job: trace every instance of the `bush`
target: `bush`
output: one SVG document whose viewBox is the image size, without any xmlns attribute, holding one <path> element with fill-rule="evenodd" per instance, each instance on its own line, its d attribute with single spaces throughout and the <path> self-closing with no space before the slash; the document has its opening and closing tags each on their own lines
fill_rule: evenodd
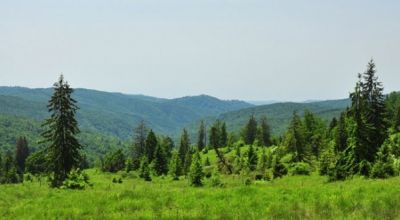
<svg viewBox="0 0 400 220">
<path fill-rule="evenodd" d="M 290 175 L 310 175 L 311 171 L 311 168 L 309 164 L 302 162 L 297 162 L 299 163 L 295 163 L 290 166 L 289 171 Z"/>
<path fill-rule="evenodd" d="M 85 173 L 83 172 L 79 169 L 71 171 L 66 180 L 64 180 L 62 185 L 61 188 L 64 189 L 76 189 L 81 190 L 86 188 L 86 186 L 91 186 L 93 185 L 89 183 L 89 176 Z"/>
<path fill-rule="evenodd" d="M 110 153 L 106 155 L 104 162 L 102 165 L 102 171 L 108 172 L 112 172 L 114 173 L 124 169 L 125 167 L 125 156 L 120 148 L 119 150 Z"/>
<path fill-rule="evenodd" d="M 214 187 L 223 187 L 224 185 L 221 180 L 220 176 L 218 172 L 214 172 L 212 175 L 212 176 L 210 180 L 211 182 L 211 186 Z"/>
<path fill-rule="evenodd" d="M 389 163 L 384 163 L 380 161 L 377 161 L 373 166 L 371 172 L 371 177 L 374 178 L 387 178 L 392 176 L 396 173 L 395 172 L 393 165 Z"/>
<path fill-rule="evenodd" d="M 120 177 L 113 177 L 112 181 L 113 183 L 117 183 L 122 184 L 123 182 L 122 178 Z"/>
</svg>

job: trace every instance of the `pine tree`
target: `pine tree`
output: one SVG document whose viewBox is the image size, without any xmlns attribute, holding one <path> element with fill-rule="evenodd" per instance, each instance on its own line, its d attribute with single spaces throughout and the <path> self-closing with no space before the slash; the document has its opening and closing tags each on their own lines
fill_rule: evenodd
<svg viewBox="0 0 400 220">
<path fill-rule="evenodd" d="M 132 151 L 132 157 L 134 161 L 134 163 L 140 164 L 140 159 L 144 156 L 146 155 L 146 140 L 148 133 L 148 129 L 144 121 L 141 121 L 138 126 L 134 129 L 134 141 Z"/>
<path fill-rule="evenodd" d="M 199 151 L 201 151 L 205 148 L 206 130 L 204 123 L 204 121 L 201 121 L 198 133 L 198 137 L 197 146 Z"/>
<path fill-rule="evenodd" d="M 178 151 L 180 160 L 183 165 L 186 164 L 185 159 L 186 156 L 190 149 L 190 141 L 188 133 L 186 129 L 183 129 L 183 132 L 181 136 L 180 145 Z"/>
<path fill-rule="evenodd" d="M 220 127 L 219 136 L 219 142 L 218 146 L 221 147 L 226 147 L 227 145 L 228 140 L 228 136 L 226 128 L 226 123 L 224 122 L 223 121 Z"/>
<path fill-rule="evenodd" d="M 190 168 L 190 172 L 189 176 L 190 182 L 192 186 L 201 186 L 203 185 L 202 180 L 204 178 L 204 174 L 202 168 L 201 160 L 199 152 L 197 152 L 193 155 L 192 162 Z"/>
<path fill-rule="evenodd" d="M 168 162 L 165 154 L 163 148 L 159 145 L 158 145 L 155 152 L 153 164 L 154 170 L 157 176 L 159 176 L 167 174 L 168 170 Z"/>
<path fill-rule="evenodd" d="M 152 181 L 150 173 L 149 163 L 148 158 L 144 157 L 143 156 L 141 163 L 139 175 L 139 177 L 144 179 L 146 181 Z"/>
<path fill-rule="evenodd" d="M 257 154 L 254 149 L 253 145 L 250 145 L 249 149 L 247 153 L 247 164 L 250 170 L 253 171 L 256 169 L 257 165 L 258 158 Z"/>
<path fill-rule="evenodd" d="M 25 137 L 21 137 L 17 139 L 16 147 L 15 158 L 17 166 L 17 169 L 19 173 L 23 173 L 25 170 L 25 163 L 26 159 L 29 155 L 29 150 L 27 141 Z"/>
<path fill-rule="evenodd" d="M 174 152 L 176 153 L 173 153 L 170 161 L 169 168 L 169 174 L 173 179 L 174 180 L 179 180 L 179 177 L 181 173 L 182 169 L 181 164 L 178 153 Z"/>
<path fill-rule="evenodd" d="M 154 130 L 150 130 L 150 131 L 147 136 L 145 143 L 145 153 L 147 158 L 148 158 L 150 164 L 153 160 L 155 151 L 158 145 L 157 137 L 153 131 Z"/>
<path fill-rule="evenodd" d="M 73 90 L 64 79 L 62 75 L 61 75 L 58 81 L 54 85 L 54 92 L 49 102 L 48 107 L 49 112 L 51 112 L 51 117 L 44 122 L 43 126 L 45 131 L 42 135 L 43 139 L 43 143 L 48 143 L 47 150 L 49 156 L 49 160 L 53 175 L 51 185 L 54 187 L 59 187 L 68 176 L 68 175 L 73 168 L 79 166 L 80 158 L 80 151 L 82 148 L 76 137 L 79 132 L 78 124 L 75 118 L 76 112 L 78 108 L 75 100 L 71 97 Z"/>
<path fill-rule="evenodd" d="M 192 153 L 191 149 L 189 149 L 186 154 L 185 157 L 185 159 L 183 163 L 183 174 L 186 175 L 189 173 L 191 164 L 192 162 L 193 153 Z"/>
<path fill-rule="evenodd" d="M 244 139 L 246 144 L 253 144 L 256 138 L 257 134 L 257 122 L 253 114 L 249 119 L 249 120 L 244 130 Z"/>
</svg>

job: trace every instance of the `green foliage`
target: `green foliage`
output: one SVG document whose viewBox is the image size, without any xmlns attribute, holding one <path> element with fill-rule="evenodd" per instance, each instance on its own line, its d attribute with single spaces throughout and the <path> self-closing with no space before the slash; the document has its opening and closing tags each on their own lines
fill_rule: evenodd
<svg viewBox="0 0 400 220">
<path fill-rule="evenodd" d="M 203 184 L 202 179 L 203 181 L 204 176 L 202 164 L 199 152 L 195 152 L 197 153 L 193 154 L 192 163 L 191 163 L 189 176 L 190 184 L 193 186 L 202 186 Z"/>
<path fill-rule="evenodd" d="M 168 161 L 165 153 L 163 148 L 159 145 L 158 145 L 154 154 L 153 167 L 154 170 L 156 175 L 158 176 L 162 175 L 166 175 L 168 172 Z"/>
<path fill-rule="evenodd" d="M 179 177 L 181 173 L 182 169 L 180 159 L 178 153 L 174 152 L 172 155 L 169 165 L 169 175 L 172 176 L 173 180 L 179 180 Z"/>
<path fill-rule="evenodd" d="M 257 166 L 258 158 L 257 153 L 256 153 L 254 148 L 253 145 L 250 145 L 249 149 L 247 153 L 247 164 L 248 168 L 252 171 L 256 170 Z"/>
<path fill-rule="evenodd" d="M 15 164 L 14 158 L 12 156 L 11 152 L 7 152 L 5 156 L 1 161 L 4 162 L 1 164 L 0 162 L 0 165 L 3 165 L 0 168 L 0 184 L 14 184 L 19 183 L 23 181 L 23 177 L 22 174 L 18 173 L 17 167 Z"/>
<path fill-rule="evenodd" d="M 155 154 L 156 149 L 158 145 L 157 137 L 153 131 L 154 130 L 150 130 L 150 131 L 147 136 L 145 143 L 145 154 L 147 158 L 148 158 L 150 163 L 153 161 Z"/>
<path fill-rule="evenodd" d="M 286 133 L 284 142 L 286 147 L 287 147 L 288 152 L 293 154 L 294 155 L 294 159 L 296 162 L 300 162 L 305 161 L 307 156 L 307 152 L 305 136 L 305 131 L 304 126 L 300 118 L 297 113 L 298 112 L 293 112 L 293 117 L 288 129 L 287 133 Z"/>
<path fill-rule="evenodd" d="M 128 173 L 134 170 L 134 163 L 132 158 L 128 157 L 125 162 L 125 169 L 127 173 Z"/>
<path fill-rule="evenodd" d="M 186 160 L 188 156 L 187 156 L 190 152 L 190 141 L 188 133 L 186 129 L 183 129 L 183 131 L 181 137 L 180 143 L 178 151 L 179 155 L 179 160 L 180 158 L 181 163 L 183 166 L 184 172 L 185 170 L 185 165 L 190 164 Z M 190 157 L 191 159 L 191 156 Z"/>
<path fill-rule="evenodd" d="M 257 135 L 257 130 L 258 130 L 257 126 L 257 122 L 254 116 L 255 115 L 251 115 L 243 132 L 243 138 L 246 144 L 251 145 L 253 144 L 256 139 Z"/>
<path fill-rule="evenodd" d="M 49 112 L 51 112 L 51 116 L 44 122 L 43 126 L 45 130 L 42 134 L 43 142 L 47 144 L 48 157 L 50 168 L 52 172 L 52 180 L 51 187 L 60 187 L 68 176 L 69 172 L 75 167 L 79 167 L 80 157 L 81 159 L 80 152 L 82 146 L 77 139 L 76 136 L 79 132 L 78 123 L 75 117 L 76 112 L 78 108 L 75 100 L 71 97 L 73 90 L 64 80 L 63 76 L 61 75 L 58 81 L 54 85 L 54 93 L 49 101 L 48 108 Z"/>
<path fill-rule="evenodd" d="M 80 170 L 81 169 L 75 169 L 77 170 L 72 170 L 68 175 L 68 176 L 63 182 L 63 183 L 60 188 L 63 189 L 73 189 L 82 190 L 89 186 L 91 187 L 92 185 L 89 180 L 89 176 L 85 173 Z"/>
<path fill-rule="evenodd" d="M 25 166 L 25 170 L 30 173 L 37 175 L 39 174 L 43 174 L 48 172 L 48 163 L 46 151 L 42 150 L 40 151 L 35 152 L 31 154 L 30 154 L 26 160 Z"/>
<path fill-rule="evenodd" d="M 198 136 L 197 147 L 200 152 L 206 147 L 206 142 L 205 144 L 206 136 L 206 130 L 205 125 L 203 119 L 200 124 L 198 132 Z"/>
<path fill-rule="evenodd" d="M 311 173 L 311 168 L 309 164 L 307 163 L 301 162 L 297 162 L 299 163 L 294 163 L 290 165 L 289 170 L 289 174 L 292 175 L 310 175 Z"/>
<path fill-rule="evenodd" d="M 371 177 L 374 178 L 387 178 L 395 175 L 394 160 L 393 162 L 392 154 L 390 151 L 390 146 L 386 144 L 384 144 L 380 149 L 378 153 L 377 154 L 377 158 L 375 163 L 372 168 L 371 173 Z"/>
<path fill-rule="evenodd" d="M 264 117 L 262 117 L 260 123 L 257 133 L 257 139 L 262 145 L 263 146 L 270 146 L 272 145 L 271 140 L 271 130 L 269 125 L 267 121 L 267 119 L 264 115 Z"/>
<path fill-rule="evenodd" d="M 119 149 L 106 155 L 105 159 L 104 159 L 102 167 L 102 171 L 107 172 L 112 172 L 114 173 L 122 170 L 126 167 L 125 160 L 126 162 L 126 158 L 122 150 L 123 149 Z"/>
<path fill-rule="evenodd" d="M 28 143 L 25 137 L 21 137 L 17 139 L 15 154 L 15 159 L 17 166 L 18 172 L 20 173 L 24 173 L 25 169 L 25 163 L 26 159 L 29 155 L 29 152 Z"/>
<path fill-rule="evenodd" d="M 146 181 L 152 181 L 148 159 L 145 157 L 142 158 L 139 174 L 139 177 L 144 179 Z"/>
</svg>

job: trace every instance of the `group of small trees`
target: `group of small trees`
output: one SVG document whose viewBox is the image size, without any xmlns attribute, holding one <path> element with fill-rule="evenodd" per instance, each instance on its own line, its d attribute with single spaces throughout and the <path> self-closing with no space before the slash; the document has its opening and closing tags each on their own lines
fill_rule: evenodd
<svg viewBox="0 0 400 220">
<path fill-rule="evenodd" d="M 26 159 L 29 155 L 28 143 L 25 137 L 21 137 L 16 140 L 15 156 L 10 151 L 6 152 L 4 157 L 0 154 L 0 184 L 6 184 L 19 183 L 23 181 L 23 174 L 25 170 L 25 163 Z"/>
</svg>

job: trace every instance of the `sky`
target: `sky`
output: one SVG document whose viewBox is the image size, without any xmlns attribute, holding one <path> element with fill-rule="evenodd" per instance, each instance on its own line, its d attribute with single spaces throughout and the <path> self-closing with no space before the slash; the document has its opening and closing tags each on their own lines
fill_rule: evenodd
<svg viewBox="0 0 400 220">
<path fill-rule="evenodd" d="M 347 97 L 357 81 L 357 74 L 364 71 L 369 60 L 373 58 L 376 62 L 379 79 L 383 82 L 386 92 L 400 89 L 400 0 L 338 0 L 332 1 L 310 0 L 157 0 L 26 0 L 0 0 L 0 86 L 50 87 L 62 72 L 72 87 L 172 98 L 190 95 L 208 94 L 223 99 L 297 101 L 315 99 L 334 99 Z"/>
</svg>

